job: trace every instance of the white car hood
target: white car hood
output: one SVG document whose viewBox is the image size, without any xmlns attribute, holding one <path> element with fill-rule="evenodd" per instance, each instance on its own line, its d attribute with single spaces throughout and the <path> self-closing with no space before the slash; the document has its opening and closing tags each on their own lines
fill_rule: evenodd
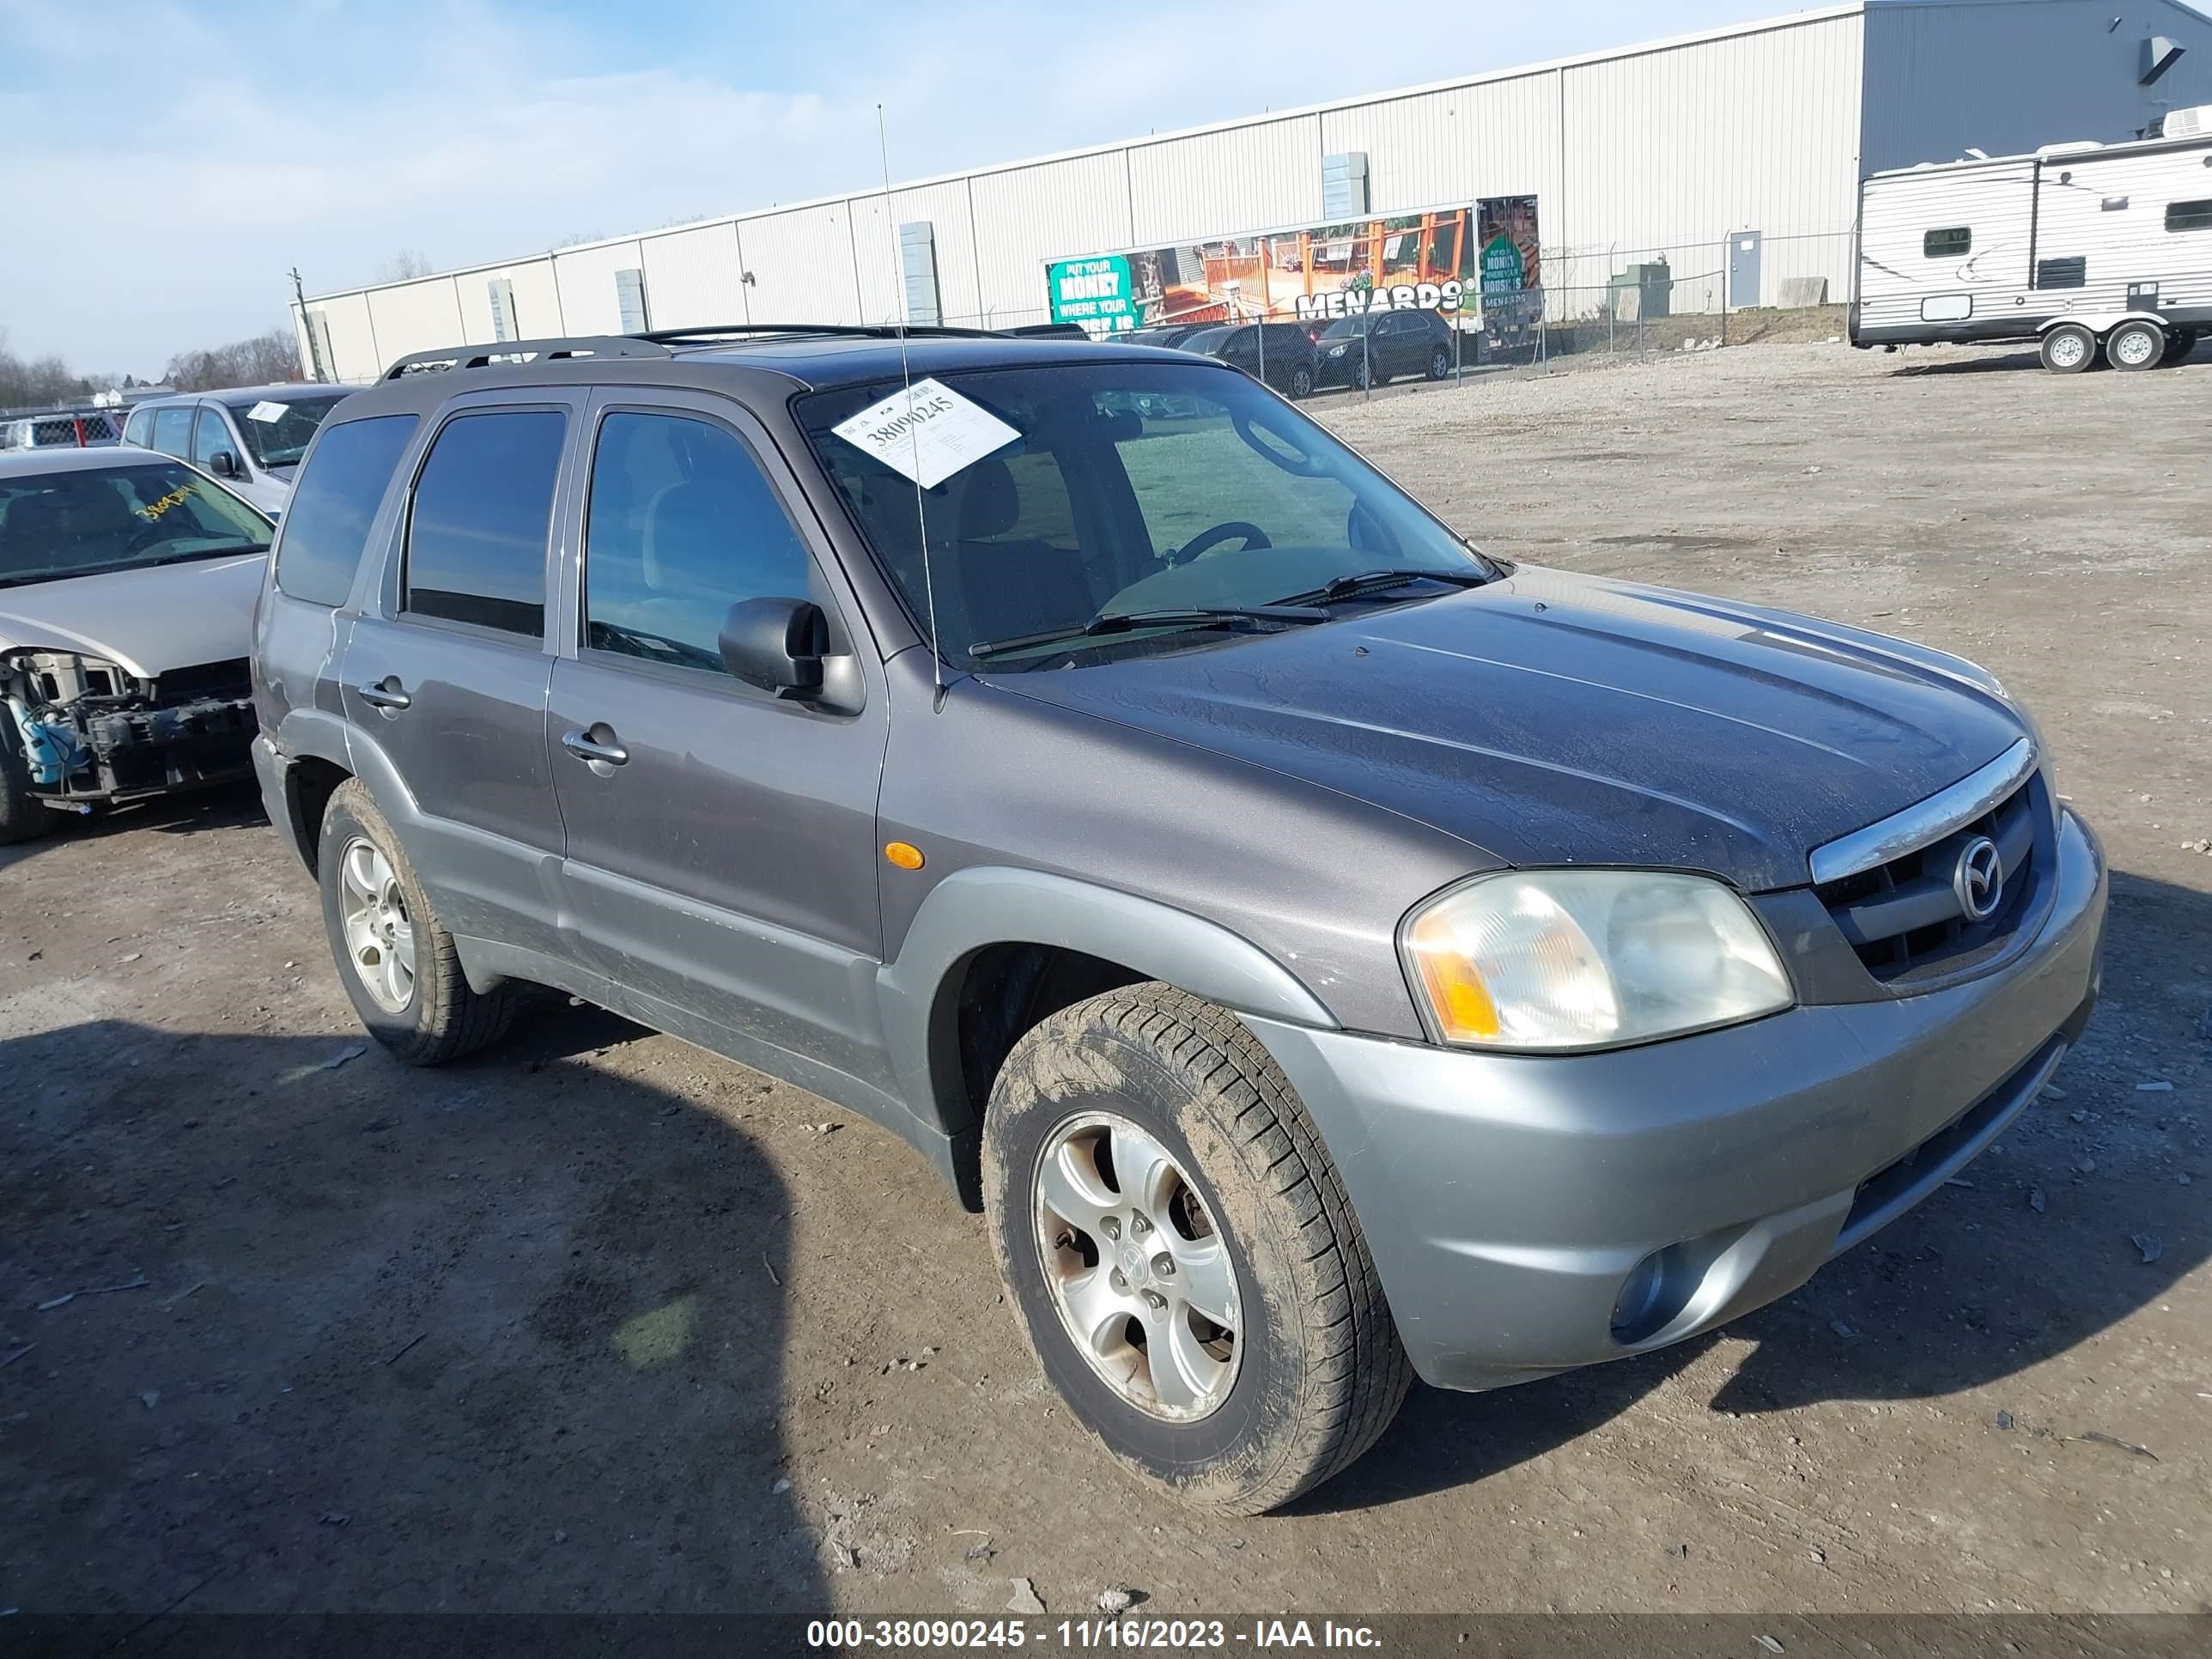
<svg viewBox="0 0 2212 1659">
<path fill-rule="evenodd" d="M 151 678 L 177 668 L 243 658 L 249 653 L 252 612 L 261 587 L 266 555 L 258 553 L 53 580 L 0 590 L 0 650 L 26 647 L 76 653 L 111 661 L 138 678 Z"/>
</svg>

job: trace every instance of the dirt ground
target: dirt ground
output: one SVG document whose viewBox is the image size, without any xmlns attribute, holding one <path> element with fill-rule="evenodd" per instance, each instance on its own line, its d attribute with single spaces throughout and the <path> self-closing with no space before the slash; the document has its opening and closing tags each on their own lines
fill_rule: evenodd
<svg viewBox="0 0 2212 1659">
<path fill-rule="evenodd" d="M 364 1044 L 333 978 L 314 895 L 244 794 L 123 817 L 0 856 L 0 1608 L 46 1611 L 806 1610 L 997 1613 L 1024 1577 L 1056 1614 L 1127 1584 L 1158 1613 L 1455 1610 L 2204 1610 L 2212 1606 L 2212 856 L 2184 845 L 2212 835 L 2212 520 L 2203 484 L 2212 365 L 2059 379 L 2003 350 L 1872 356 L 1814 343 L 1678 356 L 1329 406 L 1324 415 L 1478 541 L 1504 554 L 1797 607 L 1933 642 L 1989 663 L 2040 713 L 2066 793 L 2103 833 L 2116 871 L 2104 1010 L 2031 1117 L 1949 1190 L 1778 1305 L 1669 1352 L 1482 1397 L 1419 1391 L 1374 1454 L 1285 1516 L 1230 1523 L 1195 1518 L 1126 1482 L 1085 1444 L 1041 1386 L 1000 1295 L 983 1230 L 901 1144 L 799 1091 L 589 1010 L 551 1007 L 498 1052 L 437 1073 L 408 1073 Z"/>
</svg>

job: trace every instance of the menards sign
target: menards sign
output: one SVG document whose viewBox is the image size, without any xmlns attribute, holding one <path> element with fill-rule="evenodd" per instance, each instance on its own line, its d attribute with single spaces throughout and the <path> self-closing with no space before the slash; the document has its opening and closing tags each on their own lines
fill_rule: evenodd
<svg viewBox="0 0 2212 1659">
<path fill-rule="evenodd" d="M 1504 311 L 1523 311 L 1540 283 L 1535 197 L 1489 198 L 1472 205 L 1238 235 L 1149 249 L 1056 259 L 1045 268 L 1052 321 L 1077 323 L 1096 336 L 1178 323 L 1332 319 L 1387 308 L 1474 312 L 1485 295 Z"/>
</svg>

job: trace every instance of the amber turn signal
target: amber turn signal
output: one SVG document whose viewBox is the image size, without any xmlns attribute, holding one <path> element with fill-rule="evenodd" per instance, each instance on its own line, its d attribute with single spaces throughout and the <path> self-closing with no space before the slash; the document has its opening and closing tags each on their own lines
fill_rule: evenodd
<svg viewBox="0 0 2212 1659">
<path fill-rule="evenodd" d="M 918 848 L 902 841 L 893 841 L 886 843 L 884 848 L 884 854 L 887 860 L 901 869 L 913 871 L 921 869 L 925 862 L 924 855 Z"/>
</svg>

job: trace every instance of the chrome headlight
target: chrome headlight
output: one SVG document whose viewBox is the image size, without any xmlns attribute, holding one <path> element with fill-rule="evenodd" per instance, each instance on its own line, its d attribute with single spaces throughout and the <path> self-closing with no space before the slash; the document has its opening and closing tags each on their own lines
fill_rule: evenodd
<svg viewBox="0 0 2212 1659">
<path fill-rule="evenodd" d="M 1789 980 L 1765 932 L 1741 898 L 1715 879 L 1682 874 L 1595 869 L 1509 872 L 1480 877 L 1443 892 L 1411 913 L 1400 928 L 1399 949 L 1431 1036 L 1445 1043 L 1508 1050 L 1548 1051 L 1618 1047 L 1747 1020 L 1788 1007 L 1794 1000 Z"/>
<path fill-rule="evenodd" d="M 1345 355 L 1349 348 L 1344 344 L 1338 344 L 1331 348 L 1328 355 L 1332 357 L 1340 357 Z"/>
</svg>

